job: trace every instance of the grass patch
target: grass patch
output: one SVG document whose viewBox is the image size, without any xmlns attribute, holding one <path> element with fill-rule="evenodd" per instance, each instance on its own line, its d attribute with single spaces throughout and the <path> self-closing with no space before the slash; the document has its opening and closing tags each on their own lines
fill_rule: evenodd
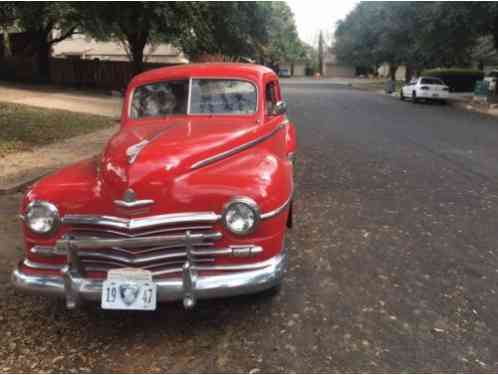
<svg viewBox="0 0 498 375">
<path fill-rule="evenodd" d="M 54 110 L 23 105 L 4 103 L 0 103 L 0 158 L 10 153 L 29 150 L 36 146 L 41 146 L 76 136 L 93 132 L 97 130 L 113 126 L 115 124 L 115 120 L 104 116 L 84 114 L 61 110 Z"/>
<path fill-rule="evenodd" d="M 387 80 L 382 80 L 378 79 L 380 80 L 372 80 L 361 82 L 362 81 L 356 82 L 354 83 L 354 87 L 370 91 L 376 91 L 383 90 L 385 89 L 385 85 Z M 396 81 L 395 84 L 395 90 L 397 93 L 404 84 L 404 81 Z"/>
</svg>

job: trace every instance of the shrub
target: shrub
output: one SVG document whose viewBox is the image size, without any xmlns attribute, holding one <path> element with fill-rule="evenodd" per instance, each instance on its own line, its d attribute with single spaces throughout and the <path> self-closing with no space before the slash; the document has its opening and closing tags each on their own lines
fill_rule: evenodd
<svg viewBox="0 0 498 375">
<path fill-rule="evenodd" d="M 451 92 L 473 92 L 476 82 L 482 80 L 484 76 L 484 73 L 478 70 L 472 69 L 450 68 L 447 69 L 439 68 L 437 69 L 432 69 L 423 71 L 421 75 L 435 77 L 439 78 L 445 82 L 445 84 L 449 86 Z"/>
</svg>

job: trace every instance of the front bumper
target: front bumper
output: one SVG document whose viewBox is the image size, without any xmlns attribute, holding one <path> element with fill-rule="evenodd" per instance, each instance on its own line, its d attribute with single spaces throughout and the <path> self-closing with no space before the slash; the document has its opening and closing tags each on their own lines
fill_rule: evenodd
<svg viewBox="0 0 498 375">
<path fill-rule="evenodd" d="M 232 272 L 224 274 L 208 276 L 197 275 L 188 265 L 184 266 L 181 278 L 172 278 L 157 280 L 157 300 L 161 302 L 182 300 L 186 308 L 193 307 L 197 299 L 206 299 L 256 293 L 276 286 L 280 283 L 287 264 L 287 251 L 283 250 L 277 256 L 256 264 L 252 264 L 249 270 Z M 12 272 L 12 282 L 17 289 L 34 294 L 42 294 L 65 298 L 68 308 L 74 308 L 82 301 L 101 301 L 102 280 L 83 278 L 68 267 L 63 270 L 60 276 L 36 276 L 24 273 L 19 266 Z"/>
</svg>

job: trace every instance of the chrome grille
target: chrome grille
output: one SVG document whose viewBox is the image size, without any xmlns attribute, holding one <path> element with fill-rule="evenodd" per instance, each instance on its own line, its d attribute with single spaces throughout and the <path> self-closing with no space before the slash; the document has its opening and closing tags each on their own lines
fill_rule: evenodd
<svg viewBox="0 0 498 375">
<path fill-rule="evenodd" d="M 70 241 L 75 239 L 82 247 L 75 250 L 80 270 L 83 274 L 90 272 L 106 272 L 110 269 L 128 267 L 145 269 L 151 271 L 155 279 L 181 272 L 183 266 L 188 259 L 187 244 L 183 237 L 188 233 L 195 239 L 191 241 L 191 261 L 193 266 L 206 266 L 214 263 L 214 256 L 213 252 L 214 240 L 221 237 L 221 233 L 213 232 L 213 225 L 204 223 L 183 223 L 179 225 L 170 224 L 136 229 L 114 228 L 105 225 L 83 224 L 72 225 L 70 231 L 64 238 Z M 106 244 L 119 243 L 119 246 L 107 246 Z"/>
</svg>

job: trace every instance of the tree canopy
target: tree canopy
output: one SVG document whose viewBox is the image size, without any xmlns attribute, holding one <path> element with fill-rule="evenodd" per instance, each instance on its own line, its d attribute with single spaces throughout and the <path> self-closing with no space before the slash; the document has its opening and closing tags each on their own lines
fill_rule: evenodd
<svg viewBox="0 0 498 375">
<path fill-rule="evenodd" d="M 256 2 L 201 2 L 194 5 L 190 8 L 196 21 L 180 35 L 178 46 L 193 60 L 202 55 L 223 55 L 234 58 L 253 58 L 260 53 L 262 46 L 266 45 L 269 40 L 268 27 L 269 17 L 267 4 Z"/>
<path fill-rule="evenodd" d="M 288 62 L 292 63 L 298 60 L 307 58 L 308 54 L 305 44 L 299 38 L 295 22 L 294 15 L 286 2 L 270 2 L 267 7 L 269 16 L 268 25 L 268 30 L 269 42 L 265 51 L 265 58 L 269 61 L 270 65 L 275 66 L 282 62 Z"/>
<path fill-rule="evenodd" d="M 377 66 L 385 62 L 394 67 L 403 64 L 419 69 L 426 67 L 468 66 L 471 62 L 471 51 L 476 45 L 479 37 L 487 34 L 496 35 L 495 42 L 498 46 L 498 4 L 489 2 L 385 2 L 365 3 L 361 2 L 346 18 L 338 23 L 335 33 L 336 43 L 335 48 L 338 60 L 357 66 Z"/>
<path fill-rule="evenodd" d="M 15 3 L 11 2 L 1 2 L 0 5 L 0 28 L 11 26 L 15 20 Z"/>
<path fill-rule="evenodd" d="M 147 44 L 153 44 L 159 42 L 164 42 L 176 45 L 180 43 L 179 36 L 193 23 L 195 3 L 185 2 L 110 2 L 92 3 L 78 3 L 74 4 L 83 31 L 98 40 L 118 40 L 124 45 L 133 64 L 135 73 L 143 71 L 144 55 L 144 49 Z"/>
<path fill-rule="evenodd" d="M 42 1 L 38 2 L 7 2 L 1 7 L 11 20 L 15 22 L 17 27 L 28 33 L 31 41 L 31 46 L 38 62 L 39 75 L 44 79 L 49 79 L 49 59 L 52 45 L 61 41 L 72 35 L 76 30 L 79 23 L 78 16 L 73 6 L 67 2 L 58 2 Z"/>
<path fill-rule="evenodd" d="M 83 33 L 101 41 L 117 40 L 123 44 L 127 51 L 136 73 L 144 70 L 144 50 L 146 46 L 161 43 L 168 43 L 177 47 L 193 60 L 203 55 L 220 55 L 235 59 L 244 58 L 276 64 L 282 61 L 291 62 L 304 58 L 309 54 L 303 43 L 299 40 L 293 15 L 288 5 L 284 2 L 152 2 L 4 2 L 0 4 L 0 26 L 15 22 L 17 28 L 30 34 L 33 48 L 38 59 L 39 70 L 42 76 L 49 78 L 49 59 L 52 46 L 77 32 Z"/>
</svg>

